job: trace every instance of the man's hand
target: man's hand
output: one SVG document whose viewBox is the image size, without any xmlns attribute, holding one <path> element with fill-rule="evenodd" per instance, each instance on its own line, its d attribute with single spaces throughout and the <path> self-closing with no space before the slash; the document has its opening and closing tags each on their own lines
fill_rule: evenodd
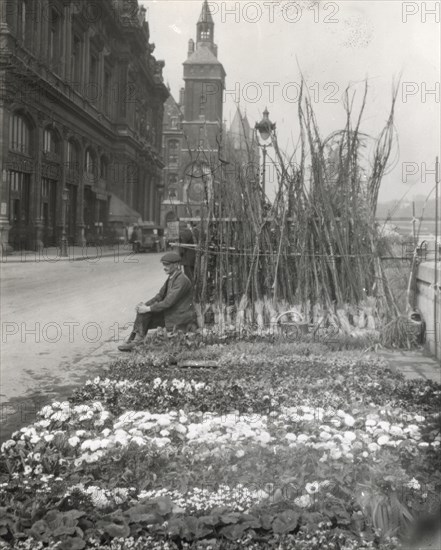
<svg viewBox="0 0 441 550">
<path fill-rule="evenodd" d="M 145 305 L 146 304 L 140 304 L 136 307 L 136 311 L 141 314 L 147 313 L 151 311 L 150 307 Z"/>
</svg>

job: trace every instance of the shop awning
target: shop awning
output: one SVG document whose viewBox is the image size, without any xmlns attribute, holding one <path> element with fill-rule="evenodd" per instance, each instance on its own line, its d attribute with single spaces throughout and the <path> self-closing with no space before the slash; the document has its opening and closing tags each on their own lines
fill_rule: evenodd
<svg viewBox="0 0 441 550">
<path fill-rule="evenodd" d="M 116 195 L 112 194 L 110 199 L 109 216 L 109 222 L 122 222 L 126 224 L 131 224 L 140 222 L 142 218 L 138 212 L 134 210 Z"/>
</svg>

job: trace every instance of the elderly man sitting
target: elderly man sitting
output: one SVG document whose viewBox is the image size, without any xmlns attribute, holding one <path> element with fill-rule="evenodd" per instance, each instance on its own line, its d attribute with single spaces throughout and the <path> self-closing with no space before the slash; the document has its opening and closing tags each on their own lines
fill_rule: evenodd
<svg viewBox="0 0 441 550">
<path fill-rule="evenodd" d="M 165 272 L 169 277 L 155 297 L 145 303 L 141 303 L 136 306 L 137 313 L 132 333 L 124 344 L 117 347 L 121 351 L 130 351 L 137 345 L 143 342 L 148 330 L 152 328 L 165 327 L 169 330 L 187 330 L 192 325 L 196 324 L 196 316 L 192 300 L 192 285 L 189 279 L 180 269 L 181 258 L 176 252 L 168 252 L 161 259 Z"/>
</svg>

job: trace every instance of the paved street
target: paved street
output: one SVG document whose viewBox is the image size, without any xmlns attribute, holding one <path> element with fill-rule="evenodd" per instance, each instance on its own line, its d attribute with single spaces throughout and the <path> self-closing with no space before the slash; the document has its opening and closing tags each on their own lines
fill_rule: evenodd
<svg viewBox="0 0 441 550">
<path fill-rule="evenodd" d="M 9 404 L 20 398 L 20 403 L 40 397 L 44 400 L 51 395 L 59 397 L 63 388 L 67 389 L 102 371 L 102 365 L 113 356 L 121 356 L 116 347 L 116 340 L 125 338 L 129 331 L 129 324 L 134 318 L 134 306 L 143 299 L 149 299 L 166 278 L 159 260 L 162 254 L 140 254 L 135 256 L 105 257 L 93 261 L 1 263 L 1 308 L 2 337 L 1 354 L 1 401 L 4 413 Z"/>
</svg>

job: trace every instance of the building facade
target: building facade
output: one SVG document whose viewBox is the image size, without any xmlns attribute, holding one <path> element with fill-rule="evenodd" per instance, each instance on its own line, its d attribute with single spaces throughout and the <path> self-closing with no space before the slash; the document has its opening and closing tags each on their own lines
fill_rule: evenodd
<svg viewBox="0 0 441 550">
<path fill-rule="evenodd" d="M 59 244 L 63 233 L 70 244 L 96 243 L 138 219 L 159 223 L 163 190 L 161 148 L 163 105 L 169 94 L 162 77 L 163 63 L 153 56 L 154 45 L 149 42 L 149 26 L 145 19 L 145 9 L 139 6 L 137 0 L 98 0 L 93 3 L 70 0 L 3 0 L 0 4 L 0 157 L 1 193 L 0 226 L 2 247 L 34 249 Z"/>
<path fill-rule="evenodd" d="M 165 180 L 165 190 L 162 208 L 162 218 L 163 222 L 178 218 L 199 217 L 204 202 L 208 199 L 213 182 L 218 154 L 223 140 L 223 96 L 226 72 L 217 57 L 218 50 L 214 40 L 214 23 L 207 0 L 204 0 L 200 16 L 196 26 L 196 43 L 190 38 L 186 60 L 183 64 L 183 75 L 185 86 L 180 93 L 179 103 L 175 103 L 175 112 L 165 116 L 163 131 L 163 152 L 166 164 L 165 177 L 176 176 L 177 186 L 173 179 L 171 185 Z M 182 123 L 175 135 L 171 135 L 172 117 L 181 116 Z M 173 166 L 167 166 L 170 155 L 175 161 Z M 180 146 L 179 152 L 174 155 L 175 148 Z"/>
</svg>

